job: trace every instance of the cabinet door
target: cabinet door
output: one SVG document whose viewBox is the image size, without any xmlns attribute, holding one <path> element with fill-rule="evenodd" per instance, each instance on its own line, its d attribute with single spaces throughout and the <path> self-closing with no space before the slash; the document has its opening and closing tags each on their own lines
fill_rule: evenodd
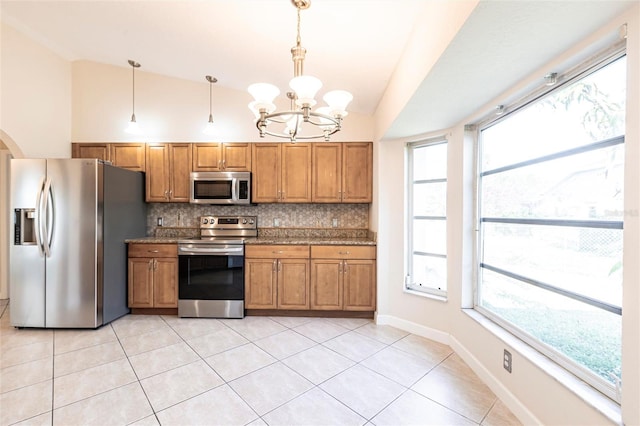
<svg viewBox="0 0 640 426">
<path fill-rule="evenodd" d="M 132 308 L 148 308 L 153 307 L 153 259 L 149 258 L 128 258 L 128 306 Z"/>
<path fill-rule="evenodd" d="M 252 148 L 252 201 L 258 203 L 274 203 L 279 201 L 280 195 L 280 144 L 276 143 L 253 143 Z"/>
<path fill-rule="evenodd" d="M 344 296 L 344 310 L 361 311 L 374 311 L 376 307 L 376 264 L 375 260 L 351 260 L 343 262 Z"/>
<path fill-rule="evenodd" d="M 245 307 L 248 309 L 276 309 L 277 305 L 276 295 L 277 291 L 277 281 L 277 259 L 245 259 Z"/>
<path fill-rule="evenodd" d="M 290 203 L 306 203 L 311 202 L 311 144 L 307 143 L 287 143 L 282 145 L 281 176 L 281 194 L 280 201 Z"/>
<path fill-rule="evenodd" d="M 309 260 L 297 259 L 277 259 L 278 277 L 278 309 L 297 309 L 299 310 L 309 309 Z"/>
<path fill-rule="evenodd" d="M 153 268 L 154 275 L 153 278 L 153 306 L 157 308 L 174 308 L 178 306 L 178 259 L 174 258 L 155 258 Z"/>
<path fill-rule="evenodd" d="M 248 143 L 226 143 L 222 145 L 222 158 L 224 171 L 251 171 L 251 145 Z"/>
<path fill-rule="evenodd" d="M 72 143 L 72 158 L 91 158 L 100 159 L 106 161 L 111 161 L 110 156 L 109 143 Z"/>
<path fill-rule="evenodd" d="M 119 167 L 135 171 L 145 171 L 145 144 L 139 143 L 112 143 L 110 146 L 110 154 L 113 165 Z"/>
<path fill-rule="evenodd" d="M 221 147 L 222 144 L 218 143 L 193 143 L 192 148 L 193 165 L 192 167 L 193 171 L 220 171 L 222 166 Z"/>
<path fill-rule="evenodd" d="M 338 143 L 314 143 L 312 147 L 312 201 L 318 203 L 339 203 L 341 200 L 341 188 L 342 176 L 341 171 L 342 167 L 341 158 L 342 144 Z"/>
<path fill-rule="evenodd" d="M 342 260 L 324 259 L 315 259 L 311 261 L 310 296 L 310 308 L 316 310 L 342 310 L 343 306 L 343 301 L 342 264 Z"/>
<path fill-rule="evenodd" d="M 186 143 L 184 144 L 169 144 L 170 154 L 170 177 L 169 197 L 172 202 L 183 202 L 188 203 L 190 198 L 190 189 L 189 184 L 192 158 L 191 157 L 191 145 Z"/>
<path fill-rule="evenodd" d="M 170 187 L 169 180 L 170 173 L 169 164 L 169 148 L 168 144 L 155 144 L 146 146 L 146 202 L 169 202 L 169 191 Z"/>
<path fill-rule="evenodd" d="M 344 143 L 342 147 L 342 201 L 348 203 L 372 203 L 372 144 L 368 142 L 357 143 Z"/>
</svg>

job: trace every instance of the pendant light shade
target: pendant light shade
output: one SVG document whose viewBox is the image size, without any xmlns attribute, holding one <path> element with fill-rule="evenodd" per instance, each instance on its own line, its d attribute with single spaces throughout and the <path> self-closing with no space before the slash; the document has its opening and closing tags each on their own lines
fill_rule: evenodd
<svg viewBox="0 0 640 426">
<path fill-rule="evenodd" d="M 132 67 L 132 114 L 129 122 L 125 130 L 126 133 L 134 135 L 142 135 L 142 130 L 136 120 L 135 111 L 135 69 L 140 67 L 142 65 L 137 62 L 132 60 L 128 60 L 128 64 Z"/>
<path fill-rule="evenodd" d="M 206 126 L 203 131 L 203 133 L 210 136 L 215 133 L 215 129 L 212 112 L 212 84 L 218 82 L 216 78 L 209 75 L 204 76 L 209 83 L 209 111 L 209 115 L 208 122 Z"/>
</svg>

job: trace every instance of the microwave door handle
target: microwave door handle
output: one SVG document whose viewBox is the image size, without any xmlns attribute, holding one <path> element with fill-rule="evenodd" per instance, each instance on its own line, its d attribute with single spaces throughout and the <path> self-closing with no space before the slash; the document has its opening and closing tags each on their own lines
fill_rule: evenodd
<svg viewBox="0 0 640 426">
<path fill-rule="evenodd" d="M 238 185 L 239 187 L 239 179 L 235 178 L 232 178 L 232 189 L 231 200 L 234 201 L 238 199 L 238 194 L 239 190 Z"/>
</svg>

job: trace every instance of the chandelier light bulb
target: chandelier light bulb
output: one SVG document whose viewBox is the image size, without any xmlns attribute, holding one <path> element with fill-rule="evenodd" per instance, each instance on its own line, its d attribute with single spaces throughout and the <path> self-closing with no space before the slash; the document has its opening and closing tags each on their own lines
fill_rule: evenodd
<svg viewBox="0 0 640 426">
<path fill-rule="evenodd" d="M 335 90 L 328 92 L 324 95 L 323 99 L 328 105 L 331 112 L 331 115 L 344 117 L 348 114 L 346 110 L 348 104 L 353 100 L 353 96 L 350 92 L 343 90 Z"/>
<path fill-rule="evenodd" d="M 248 89 L 249 93 L 253 96 L 255 101 L 254 106 L 258 111 L 263 108 L 267 110 L 267 113 L 273 112 L 275 110 L 275 106 L 273 102 L 276 96 L 280 95 L 280 90 L 274 85 L 267 83 L 256 83 L 249 86 Z"/>
<path fill-rule="evenodd" d="M 289 84 L 290 88 L 296 93 L 296 103 L 300 108 L 304 105 L 311 107 L 316 105 L 315 96 L 322 86 L 322 82 L 316 77 L 305 75 L 294 77 Z"/>
</svg>

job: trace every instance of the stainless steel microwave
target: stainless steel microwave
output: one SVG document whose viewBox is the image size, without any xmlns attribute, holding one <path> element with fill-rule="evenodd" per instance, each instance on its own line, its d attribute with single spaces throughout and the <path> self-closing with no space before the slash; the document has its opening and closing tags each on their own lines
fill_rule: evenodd
<svg viewBox="0 0 640 426">
<path fill-rule="evenodd" d="M 251 172 L 192 172 L 190 175 L 190 203 L 203 204 L 250 204 L 251 196 Z"/>
</svg>

